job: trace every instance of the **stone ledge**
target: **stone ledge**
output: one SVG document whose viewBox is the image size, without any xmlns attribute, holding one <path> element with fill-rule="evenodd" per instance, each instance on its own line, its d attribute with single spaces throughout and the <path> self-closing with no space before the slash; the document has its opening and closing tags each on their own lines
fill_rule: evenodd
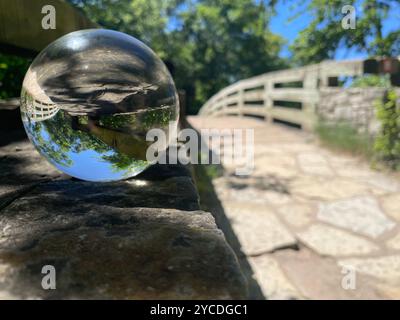
<svg viewBox="0 0 400 320">
<path fill-rule="evenodd" d="M 0 197 L 3 207 L 0 212 L 0 298 L 35 299 L 237 299 L 246 298 L 246 286 L 236 258 L 210 213 L 199 210 L 197 191 L 187 169 L 181 166 L 154 166 L 136 178 L 121 182 L 105 183 L 94 183 L 78 181 L 46 170 L 46 164 L 25 141 L 0 148 L 0 155 L 15 161 L 14 165 L 3 159 L 2 164 L 13 168 L 12 173 L 5 173 L 0 183 Z M 55 265 L 57 273 L 57 290 L 43 290 L 41 286 L 42 277 L 41 270 L 45 264 Z M 29 179 L 29 167 L 35 165 L 32 175 L 43 170 L 45 174 Z M 11 185 L 12 195 L 7 190 Z"/>
</svg>

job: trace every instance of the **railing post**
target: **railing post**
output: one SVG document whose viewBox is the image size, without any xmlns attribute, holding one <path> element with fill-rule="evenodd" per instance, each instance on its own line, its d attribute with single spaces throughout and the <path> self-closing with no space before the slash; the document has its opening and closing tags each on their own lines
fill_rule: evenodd
<svg viewBox="0 0 400 320">
<path fill-rule="evenodd" d="M 228 112 L 228 108 L 227 97 L 225 94 L 224 97 L 223 97 L 221 102 L 223 105 L 222 107 L 223 113 L 225 116 Z"/>
<path fill-rule="evenodd" d="M 269 79 L 267 79 L 264 83 L 264 105 L 265 115 L 265 119 L 268 123 L 272 123 L 273 118 L 272 115 L 273 101 L 271 95 L 271 93 L 273 89 L 273 81 Z"/>
<path fill-rule="evenodd" d="M 244 102 L 244 89 L 242 88 L 241 87 L 238 91 L 238 105 L 237 103 L 238 111 L 238 116 L 243 116 Z"/>
<path fill-rule="evenodd" d="M 316 98 L 311 98 L 307 103 L 303 103 L 303 111 L 307 116 L 307 122 L 302 124 L 303 129 L 311 132 L 314 128 L 316 120 L 316 110 L 319 99 L 319 89 L 321 78 L 320 70 L 319 65 L 315 68 L 311 68 L 306 71 L 304 76 L 303 85 L 304 90 L 310 93 L 315 93 Z M 314 97 L 314 95 L 311 96 Z"/>
</svg>

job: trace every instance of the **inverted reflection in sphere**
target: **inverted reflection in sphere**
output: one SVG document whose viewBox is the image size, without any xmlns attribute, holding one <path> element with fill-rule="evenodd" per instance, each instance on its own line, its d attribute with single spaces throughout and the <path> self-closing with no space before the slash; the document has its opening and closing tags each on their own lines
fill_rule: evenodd
<svg viewBox="0 0 400 320">
<path fill-rule="evenodd" d="M 177 121 L 179 112 L 177 94 L 172 78 L 162 61 L 155 55 L 153 51 L 137 39 L 122 33 L 103 29 L 76 31 L 60 38 L 52 43 L 38 55 L 31 65 L 24 79 L 21 97 L 21 111 L 23 123 L 30 139 L 37 149 L 46 159 L 60 170 L 79 179 L 94 181 L 107 181 L 123 179 L 137 175 L 150 165 L 146 160 L 146 151 L 150 143 L 145 140 L 147 131 L 154 128 L 160 128 L 169 136 L 169 121 Z"/>
</svg>

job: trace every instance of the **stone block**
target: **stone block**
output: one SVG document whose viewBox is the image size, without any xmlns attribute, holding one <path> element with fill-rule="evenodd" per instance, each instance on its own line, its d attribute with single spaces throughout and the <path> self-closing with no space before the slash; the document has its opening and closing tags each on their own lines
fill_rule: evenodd
<svg viewBox="0 0 400 320">
<path fill-rule="evenodd" d="M 118 182 L 102 183 L 86 182 L 64 176 L 54 169 L 25 141 L 8 144 L 0 148 L 1 162 L 8 170 L 1 172 L 0 195 L 0 299 L 241 299 L 247 297 L 247 287 L 236 257 L 210 213 L 199 210 L 198 195 L 188 169 L 180 165 L 155 165 L 133 179 Z M 42 289 L 42 268 L 46 265 L 54 266 L 56 273 L 56 290 L 46 290 Z"/>
</svg>

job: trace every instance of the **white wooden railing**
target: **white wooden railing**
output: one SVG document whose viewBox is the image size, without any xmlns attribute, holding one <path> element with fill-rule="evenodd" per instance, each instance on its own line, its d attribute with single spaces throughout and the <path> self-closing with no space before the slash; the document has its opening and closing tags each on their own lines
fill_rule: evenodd
<svg viewBox="0 0 400 320">
<path fill-rule="evenodd" d="M 46 120 L 51 118 L 55 116 L 59 109 L 56 104 L 52 103 L 45 103 L 37 100 L 33 98 L 31 94 L 30 95 L 25 89 L 21 97 L 21 107 L 23 112 L 26 112 L 29 117 L 37 122 Z"/>
<path fill-rule="evenodd" d="M 271 72 L 239 81 L 223 89 L 209 99 L 199 111 L 199 115 L 210 116 L 233 115 L 244 116 L 246 115 L 260 117 L 270 121 L 282 122 L 295 125 L 306 130 L 312 130 L 316 119 L 316 110 L 319 100 L 319 90 L 330 85 L 341 76 L 360 76 L 363 72 L 363 60 L 348 60 L 346 61 L 325 61 L 317 64 L 296 68 Z"/>
</svg>

